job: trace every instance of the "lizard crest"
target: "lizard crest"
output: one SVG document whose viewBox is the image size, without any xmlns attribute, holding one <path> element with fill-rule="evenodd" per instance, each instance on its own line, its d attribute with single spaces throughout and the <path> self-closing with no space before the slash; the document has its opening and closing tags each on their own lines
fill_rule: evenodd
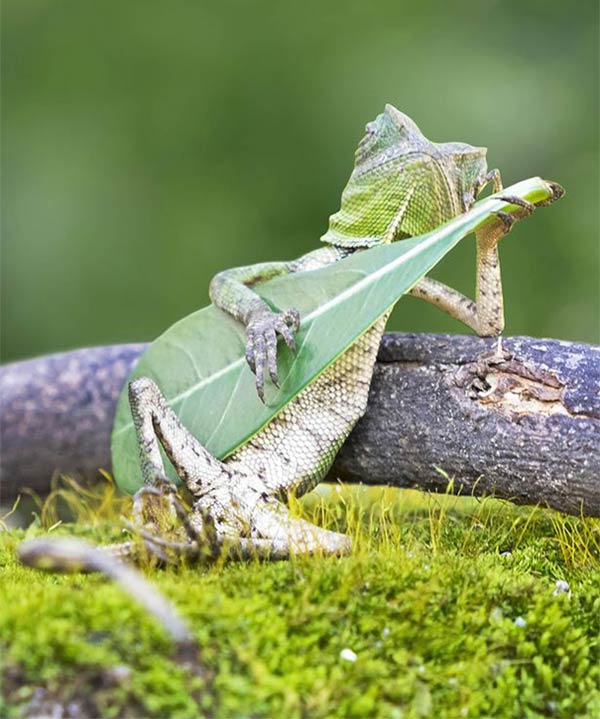
<svg viewBox="0 0 600 719">
<path fill-rule="evenodd" d="M 366 126 L 366 134 L 359 144 L 355 156 L 354 170 L 342 194 L 340 210 L 330 217 L 329 228 L 321 240 L 328 244 L 341 247 L 368 247 L 427 232 L 467 210 L 475 199 L 479 187 L 484 184 L 487 171 L 486 149 L 459 142 L 435 143 L 428 140 L 408 116 L 388 104 L 380 115 Z"/>
</svg>

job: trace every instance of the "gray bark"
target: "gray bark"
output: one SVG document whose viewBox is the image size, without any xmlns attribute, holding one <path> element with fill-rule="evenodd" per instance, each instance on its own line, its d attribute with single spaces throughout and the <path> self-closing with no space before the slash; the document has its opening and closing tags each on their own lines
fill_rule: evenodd
<svg viewBox="0 0 600 719">
<path fill-rule="evenodd" d="M 548 505 L 568 513 L 600 516 L 600 348 L 583 344 L 520 337 L 503 340 L 503 360 L 495 356 L 496 340 L 456 335 L 387 334 L 382 342 L 366 414 L 343 447 L 328 478 L 446 492 L 449 477 L 454 478 L 453 490 L 466 494 L 492 494 L 515 502 Z M 41 492 L 47 490 L 53 471 L 90 476 L 100 468 L 110 469 L 110 433 L 116 401 L 127 375 L 145 346 L 140 344 L 85 349 L 6 365 L 0 369 L 0 417 L 2 500 L 7 502 L 26 486 Z"/>
<path fill-rule="evenodd" d="M 504 339 L 502 349 L 513 357 L 497 363 L 492 356 L 497 340 L 455 335 L 387 335 L 381 346 L 367 412 L 339 454 L 330 475 L 348 482 L 383 484 L 445 492 L 449 477 L 454 479 L 453 491 L 466 495 L 494 495 L 517 503 L 547 505 L 568 513 L 600 516 L 600 348 L 589 345 L 521 337 Z"/>
<path fill-rule="evenodd" d="M 80 349 L 0 366 L 0 473 L 2 503 L 10 502 L 22 488 L 29 487 L 40 493 L 47 491 L 52 476 L 56 471 L 78 476 L 94 476 L 100 468 L 110 470 L 110 438 L 116 405 L 120 392 L 134 364 L 147 345 L 143 344 L 129 344 Z"/>
</svg>

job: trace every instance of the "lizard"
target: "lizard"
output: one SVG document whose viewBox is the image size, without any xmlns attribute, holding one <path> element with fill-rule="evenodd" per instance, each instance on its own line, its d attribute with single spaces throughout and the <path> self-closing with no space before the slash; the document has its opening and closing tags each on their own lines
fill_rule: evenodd
<svg viewBox="0 0 600 719">
<path fill-rule="evenodd" d="M 290 402 L 262 430 L 223 462 L 212 456 L 182 424 L 153 381 L 144 377 L 132 381 L 128 389 L 145 486 L 134 495 L 134 515 L 145 546 L 164 561 L 172 556 L 211 557 L 226 551 L 232 556 L 258 555 L 282 559 L 295 552 L 341 554 L 351 550 L 350 538 L 292 516 L 286 505 L 290 495 L 298 497 L 313 489 L 325 475 L 340 447 L 365 410 L 377 351 L 388 317 L 386 313 L 328 368 Z M 301 318 L 293 307 L 277 314 L 252 289 L 263 281 L 292 272 L 307 272 L 330 264 L 369 247 L 423 234 L 469 209 L 488 183 L 496 193 L 503 189 L 499 170 L 487 170 L 486 149 L 459 142 L 434 143 L 428 140 L 409 117 L 389 104 L 367 127 L 356 151 L 354 169 L 342 194 L 340 210 L 330 217 L 328 230 L 321 238 L 325 246 L 292 261 L 264 263 L 222 271 L 212 279 L 209 290 L 212 303 L 245 325 L 247 338 L 246 359 L 255 375 L 256 390 L 263 401 L 266 377 L 278 385 L 277 350 L 279 337 L 293 350 Z M 518 208 L 511 213 L 497 212 L 498 221 L 476 232 L 476 294 L 474 300 L 427 276 L 419 281 L 409 293 L 438 307 L 482 336 L 501 336 L 504 322 L 498 243 L 516 221 L 533 212 L 536 206 L 517 197 L 499 196 Z M 191 510 L 186 510 L 176 496 L 177 489 L 165 475 L 161 446 L 192 497 Z M 185 537 L 173 540 L 159 534 L 159 512 L 164 503 L 179 521 Z M 123 557 L 134 553 L 133 542 L 113 546 L 111 552 Z M 559 185 L 551 184 L 555 200 L 564 193 Z"/>
</svg>

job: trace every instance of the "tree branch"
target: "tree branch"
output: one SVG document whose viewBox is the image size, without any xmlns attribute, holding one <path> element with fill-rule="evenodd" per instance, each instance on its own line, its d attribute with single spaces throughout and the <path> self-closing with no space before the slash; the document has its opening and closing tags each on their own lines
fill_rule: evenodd
<svg viewBox="0 0 600 719">
<path fill-rule="evenodd" d="M 457 335 L 387 334 L 382 341 L 367 413 L 343 447 L 328 478 L 446 492 L 449 477 L 454 478 L 453 490 L 466 494 L 492 494 L 520 503 L 543 503 L 569 513 L 600 516 L 600 348 L 583 344 L 518 337 L 503 340 L 504 359 L 494 358 L 497 340 Z M 92 348 L 10 364 L 0 368 L 0 417 L 2 500 L 7 502 L 26 486 L 44 492 L 55 469 L 70 474 L 94 475 L 98 468 L 110 469 L 110 435 L 116 399 L 144 344 Z"/>
<path fill-rule="evenodd" d="M 386 335 L 382 344 L 370 394 L 369 409 L 338 455 L 329 477 L 352 481 L 445 492 L 449 477 L 454 479 L 453 491 L 469 495 L 491 494 L 518 503 L 548 505 L 567 513 L 600 516 L 600 348 L 588 345 L 524 337 L 506 338 L 502 344 L 503 351 L 513 358 L 498 362 L 494 357 L 497 340 L 455 335 Z"/>
</svg>

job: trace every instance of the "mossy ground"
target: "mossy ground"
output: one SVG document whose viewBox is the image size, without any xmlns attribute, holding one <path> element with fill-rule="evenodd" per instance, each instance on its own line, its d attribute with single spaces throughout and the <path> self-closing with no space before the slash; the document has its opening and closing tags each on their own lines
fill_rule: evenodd
<svg viewBox="0 0 600 719">
<path fill-rule="evenodd" d="M 352 533 L 356 550 L 348 558 L 297 558 L 282 563 L 219 564 L 211 568 L 147 569 L 146 574 L 171 599 L 193 627 L 200 647 L 201 672 L 179 665 L 162 630 L 113 583 L 97 575 L 52 575 L 19 566 L 13 552 L 21 539 L 41 533 L 54 519 L 48 511 L 28 529 L 0 533 L 0 648 L 2 652 L 3 696 L 0 715 L 11 718 L 40 716 L 44 707 L 63 707 L 55 716 L 154 717 L 181 719 L 200 717 L 387 717 L 401 719 L 471 717 L 600 717 L 600 522 L 563 516 L 548 510 L 515 507 L 498 501 L 427 495 L 406 491 L 333 487 L 305 500 L 300 510 L 320 524 Z M 77 523 L 57 526 L 52 532 L 111 542 L 122 537 L 111 492 L 102 501 L 62 494 L 84 515 Z M 570 592 L 555 593 L 556 580 L 568 581 Z M 355 662 L 339 656 L 344 648 L 356 653 Z"/>
</svg>

